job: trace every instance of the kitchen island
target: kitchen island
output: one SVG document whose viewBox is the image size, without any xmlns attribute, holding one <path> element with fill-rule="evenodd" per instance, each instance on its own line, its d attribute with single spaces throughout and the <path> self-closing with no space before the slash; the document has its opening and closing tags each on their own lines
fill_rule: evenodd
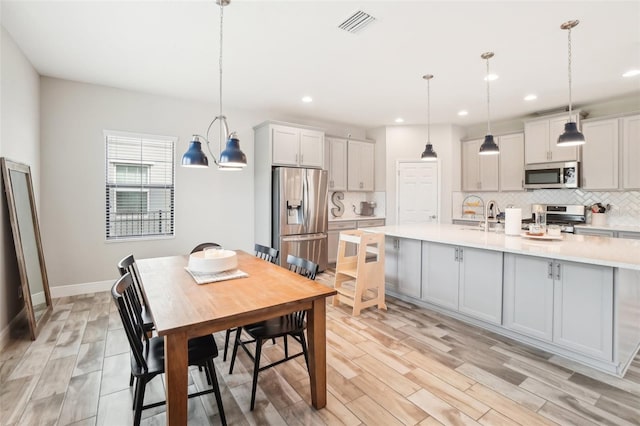
<svg viewBox="0 0 640 426">
<path fill-rule="evenodd" d="M 421 224 L 367 228 L 369 232 L 385 233 L 385 279 L 387 292 L 396 296 L 542 349 L 621 377 L 640 346 L 640 241 L 582 235 L 562 234 L 561 240 L 545 240 L 513 236 L 456 225 Z"/>
</svg>

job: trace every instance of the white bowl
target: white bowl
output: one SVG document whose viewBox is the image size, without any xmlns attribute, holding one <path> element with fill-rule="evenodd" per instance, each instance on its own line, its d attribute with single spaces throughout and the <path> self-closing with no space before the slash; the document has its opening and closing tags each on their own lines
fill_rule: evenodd
<svg viewBox="0 0 640 426">
<path fill-rule="evenodd" d="M 196 272 L 215 273 L 237 268 L 237 255 L 234 251 L 221 249 L 222 250 L 212 250 L 195 252 L 189 256 L 188 268 L 192 271 Z"/>
</svg>

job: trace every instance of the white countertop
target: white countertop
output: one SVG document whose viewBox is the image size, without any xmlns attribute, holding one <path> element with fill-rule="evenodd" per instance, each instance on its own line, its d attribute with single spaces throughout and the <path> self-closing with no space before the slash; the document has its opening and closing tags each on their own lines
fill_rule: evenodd
<svg viewBox="0 0 640 426">
<path fill-rule="evenodd" d="M 366 220 L 385 219 L 385 217 L 383 216 L 378 216 L 376 215 L 372 216 L 368 216 L 354 215 L 352 214 L 348 216 L 334 217 L 333 218 L 330 213 L 328 221 L 331 222 L 355 221 L 362 220 Z"/>
<path fill-rule="evenodd" d="M 503 233 L 488 232 L 471 229 L 462 225 L 436 224 L 419 224 L 417 225 L 394 225 L 381 227 L 365 228 L 369 232 L 378 232 L 391 236 L 457 245 L 469 247 L 571 261 L 636 270 L 640 270 L 640 240 L 569 234 L 562 234 L 563 239 L 550 241 L 526 238 L 519 236 L 508 236 Z"/>
</svg>

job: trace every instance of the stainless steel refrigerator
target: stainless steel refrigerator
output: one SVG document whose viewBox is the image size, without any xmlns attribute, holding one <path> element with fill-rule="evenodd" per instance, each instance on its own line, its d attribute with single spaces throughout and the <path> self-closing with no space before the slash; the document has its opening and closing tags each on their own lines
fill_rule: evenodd
<svg viewBox="0 0 640 426">
<path fill-rule="evenodd" d="M 279 264 L 286 267 L 287 254 L 290 254 L 309 259 L 319 264 L 319 271 L 326 270 L 328 258 L 327 222 L 328 218 L 327 201 L 327 171 L 318 169 L 312 169 L 279 167 L 273 169 L 272 190 L 272 246 L 280 251 Z"/>
</svg>

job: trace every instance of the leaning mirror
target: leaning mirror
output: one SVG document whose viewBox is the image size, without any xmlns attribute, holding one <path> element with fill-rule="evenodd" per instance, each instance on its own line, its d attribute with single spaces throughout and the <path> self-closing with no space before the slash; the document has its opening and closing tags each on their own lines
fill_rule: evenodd
<svg viewBox="0 0 640 426">
<path fill-rule="evenodd" d="M 51 301 L 43 253 L 38 223 L 30 169 L 28 165 L 17 163 L 3 158 L 1 163 L 3 178 L 16 254 L 26 312 L 30 327 L 31 339 L 35 340 L 37 336 L 41 322 L 51 310 Z"/>
</svg>

